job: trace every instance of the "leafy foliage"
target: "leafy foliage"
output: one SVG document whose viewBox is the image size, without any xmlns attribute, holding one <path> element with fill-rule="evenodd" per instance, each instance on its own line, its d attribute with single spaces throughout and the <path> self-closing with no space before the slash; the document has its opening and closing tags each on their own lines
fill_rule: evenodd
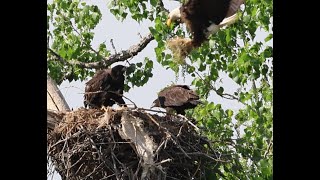
<svg viewBox="0 0 320 180">
<path fill-rule="evenodd" d="M 212 169 L 208 171 L 208 177 L 215 179 L 273 179 L 272 165 L 273 113 L 273 88 L 272 84 L 273 78 L 273 47 L 267 44 L 273 37 L 272 29 L 273 9 L 273 0 L 246 0 L 246 4 L 239 13 L 239 20 L 234 24 L 219 31 L 210 37 L 209 41 L 205 43 L 199 48 L 193 51 L 188 57 L 185 72 L 194 77 L 192 84 L 204 100 L 214 93 L 224 98 L 228 97 L 242 104 L 241 110 L 225 109 L 219 104 L 207 101 L 193 110 L 189 110 L 187 115 L 193 117 L 204 130 L 209 139 L 213 141 L 212 148 L 216 149 L 227 158 L 228 162 L 212 165 Z M 94 35 L 93 30 L 102 18 L 101 13 L 98 7 L 78 0 L 54 0 L 47 6 L 48 12 L 48 31 L 49 47 L 53 50 L 67 62 L 75 60 L 82 62 L 98 62 L 111 54 L 103 42 L 97 50 L 92 49 L 91 45 Z M 165 25 L 167 14 L 160 0 L 114 0 L 109 3 L 110 12 L 121 21 L 127 18 L 131 18 L 139 23 L 145 20 L 153 21 L 154 25 L 148 28 L 158 45 L 154 50 L 157 61 L 164 67 L 177 73 L 182 67 L 178 62 L 174 61 L 171 54 L 166 48 L 166 41 L 175 36 L 188 36 L 183 24 L 179 24 L 169 27 Z M 93 70 L 83 68 L 63 62 L 54 55 L 48 51 L 48 74 L 60 84 L 63 80 L 83 80 L 93 74 Z M 131 66 L 131 71 L 127 73 L 126 91 L 133 87 L 144 86 L 152 75 L 153 61 L 147 57 L 145 59 Z M 219 79 L 221 72 L 225 73 L 236 83 L 240 86 L 239 90 L 228 95 L 224 91 L 229 92 L 227 87 L 222 84 L 219 88 L 212 87 Z M 266 38 L 258 42 L 256 35 L 259 30 L 267 32 Z"/>
<path fill-rule="evenodd" d="M 80 2 L 79 0 L 72 1 L 66 0 L 54 0 L 52 4 L 48 4 L 47 8 L 48 12 L 48 19 L 53 27 L 51 30 L 48 22 L 48 39 L 52 38 L 51 48 L 62 58 L 67 61 L 77 60 L 81 62 L 92 62 L 101 60 L 104 57 L 109 55 L 109 51 L 107 50 L 105 45 L 101 44 L 98 51 L 94 51 L 90 46 L 94 36 L 93 30 L 101 19 L 101 13 L 98 7 L 94 5 L 88 5 L 84 2 Z M 65 66 L 65 64 L 56 60 L 48 61 L 48 68 L 50 76 L 60 84 L 65 78 L 71 81 L 80 79 L 84 80 L 88 75 L 92 75 L 91 71 L 87 71 L 75 66 Z M 48 58 L 56 59 L 56 57 L 52 57 L 52 54 L 48 53 Z"/>
<path fill-rule="evenodd" d="M 130 66 L 130 71 L 127 72 L 127 79 L 126 77 L 127 84 L 125 87 L 125 91 L 128 91 L 130 88 L 129 83 L 129 81 L 132 86 L 132 87 L 137 86 L 137 87 L 142 86 L 148 82 L 149 78 L 153 76 L 152 72 L 153 66 L 153 61 L 146 57 L 144 61 L 145 62 L 139 62 L 132 66 Z"/>
</svg>

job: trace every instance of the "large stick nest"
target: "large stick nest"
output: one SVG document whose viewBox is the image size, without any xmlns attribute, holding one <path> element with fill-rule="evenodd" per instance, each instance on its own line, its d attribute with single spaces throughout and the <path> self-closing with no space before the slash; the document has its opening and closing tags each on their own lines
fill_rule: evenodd
<svg viewBox="0 0 320 180">
<path fill-rule="evenodd" d="M 186 119 L 178 116 L 168 115 L 164 116 L 152 115 L 141 110 L 117 109 L 107 108 L 103 110 L 83 109 L 66 113 L 59 124 L 54 129 L 48 133 L 48 139 L 47 143 L 48 151 L 48 156 L 55 168 L 63 179 L 73 180 L 86 179 L 126 179 L 130 180 L 143 179 L 204 179 L 207 167 L 212 166 L 217 163 L 216 159 L 218 155 L 208 148 L 206 139 L 200 135 L 196 126 Z"/>
</svg>

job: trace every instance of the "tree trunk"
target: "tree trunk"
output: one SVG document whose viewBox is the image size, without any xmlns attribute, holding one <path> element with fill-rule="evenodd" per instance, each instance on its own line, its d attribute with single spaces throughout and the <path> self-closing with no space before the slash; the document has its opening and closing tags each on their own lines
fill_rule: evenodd
<svg viewBox="0 0 320 180">
<path fill-rule="evenodd" d="M 54 80 L 48 75 L 47 76 L 47 109 L 49 109 L 59 111 L 69 111 L 70 109 L 62 94 L 58 88 Z"/>
<path fill-rule="evenodd" d="M 70 109 L 67 103 L 62 94 L 58 88 L 54 80 L 48 75 L 47 76 L 47 126 L 48 130 L 52 130 L 57 123 L 61 120 L 62 116 L 61 116 L 64 112 L 69 111 L 70 111 Z"/>
</svg>

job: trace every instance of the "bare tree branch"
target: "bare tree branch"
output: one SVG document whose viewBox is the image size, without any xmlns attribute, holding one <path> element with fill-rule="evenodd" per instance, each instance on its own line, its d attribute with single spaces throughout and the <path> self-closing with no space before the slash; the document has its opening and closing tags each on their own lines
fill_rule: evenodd
<svg viewBox="0 0 320 180">
<path fill-rule="evenodd" d="M 154 38 L 150 32 L 147 36 L 143 37 L 139 43 L 130 47 L 126 50 L 123 50 L 118 53 L 108 56 L 110 57 L 105 58 L 101 61 L 97 62 L 89 62 L 91 63 L 82 62 L 75 60 L 67 61 L 62 58 L 55 52 L 52 49 L 48 48 L 49 51 L 54 55 L 63 63 L 67 65 L 75 65 L 81 68 L 94 69 L 100 69 L 105 68 L 116 62 L 124 61 L 136 55 L 144 49 Z"/>
</svg>

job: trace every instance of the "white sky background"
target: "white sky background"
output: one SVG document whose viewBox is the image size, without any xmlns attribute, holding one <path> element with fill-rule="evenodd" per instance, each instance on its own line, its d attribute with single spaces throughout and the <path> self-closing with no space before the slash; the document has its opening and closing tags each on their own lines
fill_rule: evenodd
<svg viewBox="0 0 320 180">
<path fill-rule="evenodd" d="M 106 42 L 107 48 L 111 50 L 111 53 L 114 53 L 111 46 L 110 40 L 112 38 L 117 52 L 128 49 L 129 47 L 138 43 L 141 39 L 139 34 L 143 37 L 149 33 L 148 27 L 154 24 L 148 20 L 141 23 L 140 24 L 135 21 L 130 19 L 129 14 L 127 19 L 122 22 L 117 20 L 109 11 L 107 4 L 110 0 L 85 0 L 89 4 L 94 4 L 98 6 L 102 14 L 102 19 L 95 29 L 95 36 L 92 45 L 95 50 L 101 42 Z M 157 96 L 157 92 L 171 83 L 191 85 L 192 79 L 191 75 L 186 75 L 185 79 L 180 75 L 177 82 L 175 82 L 176 76 L 172 70 L 167 70 L 164 68 L 157 62 L 154 50 L 157 44 L 155 39 L 148 44 L 146 48 L 131 60 L 130 63 L 142 62 L 145 57 L 149 57 L 154 63 L 153 76 L 143 87 L 134 87 L 123 94 L 137 104 L 138 107 L 149 108 L 154 100 Z M 70 83 L 68 81 L 64 81 L 59 87 L 67 102 L 70 108 L 76 109 L 83 106 L 83 96 L 85 85 L 88 79 L 85 81 L 74 81 Z M 223 109 L 232 109 L 236 114 L 236 111 L 244 106 L 235 100 L 230 100 L 222 98 L 213 92 L 207 100 L 216 104 L 221 104 Z M 224 73 L 220 73 L 220 76 L 225 92 L 232 94 L 241 86 L 238 85 Z M 175 1 L 163 0 L 166 9 L 171 10 L 179 6 L 179 2 Z M 263 42 L 268 33 L 261 31 L 258 32 L 255 40 Z M 59 180 L 62 178 L 56 173 L 52 178 L 54 180 Z M 274 40 L 270 40 L 267 44 L 272 46 Z M 125 64 L 121 62 L 111 65 L 113 66 L 117 64 Z M 126 103 L 130 104 L 130 102 L 125 99 Z M 51 179 L 50 175 L 47 179 Z M 51 0 L 47 2 L 53 2 Z"/>
</svg>

